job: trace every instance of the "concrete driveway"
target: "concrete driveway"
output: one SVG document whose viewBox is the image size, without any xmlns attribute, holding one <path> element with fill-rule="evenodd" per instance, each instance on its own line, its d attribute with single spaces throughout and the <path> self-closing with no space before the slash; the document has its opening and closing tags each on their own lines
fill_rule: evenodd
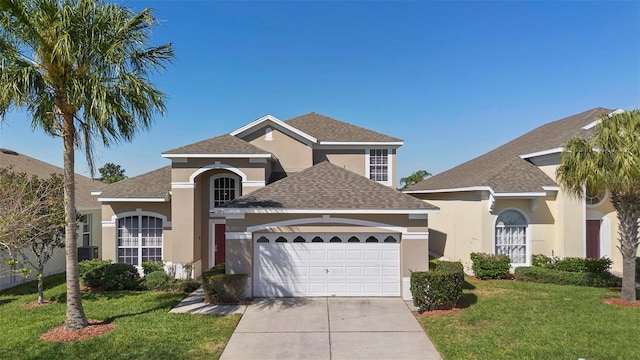
<svg viewBox="0 0 640 360">
<path fill-rule="evenodd" d="M 221 357 L 222 360 L 241 359 L 435 359 L 442 359 L 403 300 L 399 298 L 330 298 L 299 298 L 265 299 L 259 300 L 248 306 Z"/>
</svg>

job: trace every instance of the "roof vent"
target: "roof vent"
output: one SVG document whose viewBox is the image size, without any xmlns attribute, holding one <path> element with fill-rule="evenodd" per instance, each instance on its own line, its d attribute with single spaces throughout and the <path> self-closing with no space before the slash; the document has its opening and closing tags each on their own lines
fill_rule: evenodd
<svg viewBox="0 0 640 360">
<path fill-rule="evenodd" d="M 18 153 L 12 150 L 3 148 L 0 148 L 0 152 L 5 153 L 3 154 L 14 155 L 19 155 Z"/>
</svg>

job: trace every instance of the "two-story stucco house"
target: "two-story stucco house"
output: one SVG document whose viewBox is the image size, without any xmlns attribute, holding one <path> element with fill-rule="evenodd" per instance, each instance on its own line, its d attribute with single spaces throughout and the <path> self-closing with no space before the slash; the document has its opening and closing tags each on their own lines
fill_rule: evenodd
<svg viewBox="0 0 640 360">
<path fill-rule="evenodd" d="M 227 273 L 248 273 L 247 294 L 255 297 L 272 296 L 403 296 L 410 299 L 409 278 L 412 270 L 426 270 L 428 263 L 428 240 L 427 215 L 438 210 L 435 206 L 395 190 L 396 150 L 404 143 L 399 139 L 333 119 L 316 113 L 310 113 L 283 122 L 272 115 L 264 116 L 230 133 L 164 152 L 162 156 L 172 161 L 171 165 L 112 185 L 96 193 L 102 205 L 102 257 L 139 266 L 144 261 L 163 261 L 182 270 L 191 268 L 194 276 L 219 263 L 226 263 Z"/>
<path fill-rule="evenodd" d="M 436 205 L 441 211 L 429 218 L 431 252 L 470 265 L 470 252 L 505 253 L 511 258 L 513 266 L 530 265 L 532 253 L 565 257 L 610 257 L 613 261 L 612 271 L 622 272 L 622 259 L 617 247 L 617 223 L 616 213 L 608 198 L 607 189 L 601 189 L 595 193 L 587 192 L 581 200 L 570 196 L 559 187 L 556 181 L 556 171 L 560 163 L 564 144 L 574 136 L 590 137 L 597 123 L 608 115 L 622 110 L 596 108 L 543 125 L 485 154 L 412 186 L 405 192 Z"/>
</svg>

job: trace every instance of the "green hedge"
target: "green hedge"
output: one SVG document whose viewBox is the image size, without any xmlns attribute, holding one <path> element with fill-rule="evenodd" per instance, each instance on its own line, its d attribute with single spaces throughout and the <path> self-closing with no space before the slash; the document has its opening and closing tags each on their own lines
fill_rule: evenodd
<svg viewBox="0 0 640 360">
<path fill-rule="evenodd" d="M 159 271 L 163 271 L 164 273 L 164 265 L 162 262 L 156 261 L 143 261 L 141 265 L 143 269 L 143 272 L 145 276 L 148 274 Z"/>
<path fill-rule="evenodd" d="M 191 293 L 201 286 L 200 282 L 194 279 L 176 279 L 166 274 L 164 270 L 152 272 L 146 275 L 141 285 L 145 289 L 153 291 L 167 291 L 185 293 Z"/>
<path fill-rule="evenodd" d="M 588 258 L 568 257 L 560 259 L 556 257 L 552 258 L 541 254 L 536 254 L 532 256 L 532 266 L 542 267 L 557 270 L 570 272 L 589 273 L 608 273 L 613 261 L 605 257 L 601 258 Z"/>
<path fill-rule="evenodd" d="M 621 286 L 621 279 L 607 272 L 603 273 L 571 272 L 564 271 L 535 266 L 530 267 L 518 267 L 515 271 L 515 276 L 516 280 L 543 283 L 548 283 L 566 285 L 572 285 L 598 287 L 617 287 Z"/>
<path fill-rule="evenodd" d="M 139 288 L 140 282 L 140 277 L 138 271 L 133 265 L 124 263 L 109 263 L 92 268 L 83 275 L 82 280 L 85 285 L 91 287 L 99 287 L 107 291 L 128 290 L 135 290 Z"/>
<path fill-rule="evenodd" d="M 203 283 L 206 282 L 207 279 L 212 276 L 221 274 L 225 274 L 225 265 L 223 262 L 222 264 L 218 264 L 211 268 L 203 272 L 201 276 Z"/>
<path fill-rule="evenodd" d="M 203 275 L 203 286 L 205 298 L 206 301 L 213 304 L 240 304 L 243 300 L 248 274 L 218 274 Z"/>
<path fill-rule="evenodd" d="M 438 262 L 434 269 L 426 272 L 413 272 L 411 275 L 411 290 L 414 306 L 418 307 L 419 312 L 436 310 L 439 307 L 455 307 L 462 293 L 462 284 L 464 280 L 464 276 L 462 264 L 451 262 Z"/>
<path fill-rule="evenodd" d="M 112 263 L 112 261 L 110 260 L 105 260 L 99 259 L 95 258 L 97 259 L 85 260 L 78 262 L 79 277 L 82 280 L 85 274 L 92 269 L 100 266 Z M 88 285 L 83 281 L 84 286 L 90 286 Z"/>
<path fill-rule="evenodd" d="M 499 279 L 504 278 L 509 274 L 510 266 L 510 259 L 507 255 L 501 254 L 471 253 L 472 269 L 476 277 L 483 280 L 488 279 Z"/>
</svg>

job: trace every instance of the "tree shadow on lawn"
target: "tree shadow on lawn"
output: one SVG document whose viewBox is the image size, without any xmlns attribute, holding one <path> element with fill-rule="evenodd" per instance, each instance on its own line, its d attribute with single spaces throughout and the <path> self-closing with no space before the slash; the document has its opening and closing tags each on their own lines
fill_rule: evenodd
<svg viewBox="0 0 640 360">
<path fill-rule="evenodd" d="M 11 295 L 15 296 L 33 294 L 37 294 L 37 279 L 32 281 L 26 282 L 4 290 L 0 291 L 0 295 Z M 65 283 L 66 281 L 64 272 L 59 274 L 52 275 L 44 278 L 43 288 L 45 292 L 46 291 Z"/>
<path fill-rule="evenodd" d="M 464 293 L 460 298 L 456 306 L 456 308 L 460 308 L 462 309 L 467 308 L 477 303 L 478 299 L 478 298 L 475 294 L 471 293 Z"/>
<path fill-rule="evenodd" d="M 462 289 L 465 290 L 473 290 L 477 288 L 473 285 L 473 284 L 469 282 L 465 279 L 462 283 Z"/>
</svg>

